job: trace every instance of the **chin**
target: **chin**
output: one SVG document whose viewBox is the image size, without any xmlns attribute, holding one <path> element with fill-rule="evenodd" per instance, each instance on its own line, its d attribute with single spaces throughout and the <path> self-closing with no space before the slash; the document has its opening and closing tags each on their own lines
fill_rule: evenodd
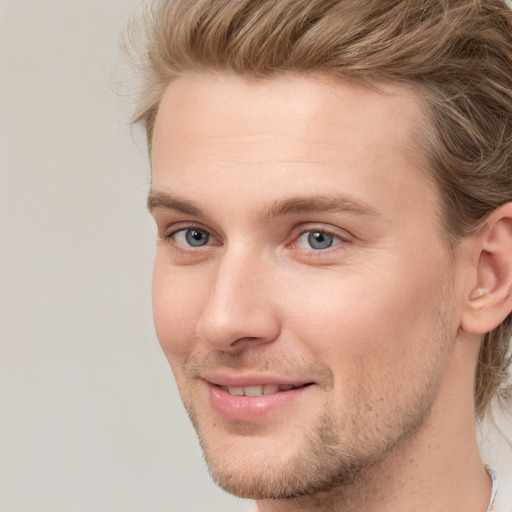
<svg viewBox="0 0 512 512">
<path fill-rule="evenodd" d="M 193 408 L 186 408 L 197 432 L 210 473 L 214 481 L 227 492 L 242 498 L 257 500 L 270 500 L 291 499 L 328 493 L 344 494 L 353 484 L 366 479 L 376 471 L 382 471 L 382 466 L 395 449 L 402 447 L 422 429 L 430 413 L 433 396 L 426 395 L 405 413 L 389 418 L 385 429 L 364 428 L 373 423 L 355 411 L 348 415 L 351 419 L 345 421 L 332 410 L 327 410 L 310 426 L 281 429 L 276 425 L 262 425 L 240 422 L 224 422 L 216 418 L 205 415 L 198 416 Z M 360 427 L 353 429 L 354 424 Z"/>
<path fill-rule="evenodd" d="M 316 426 L 300 434 L 297 430 L 286 438 L 276 439 L 260 437 L 256 431 L 251 434 L 246 431 L 252 427 L 246 425 L 244 435 L 227 435 L 221 444 L 217 438 L 201 435 L 201 429 L 197 430 L 200 441 L 210 473 L 215 483 L 227 492 L 242 498 L 257 500 L 274 500 L 299 498 L 350 486 L 362 473 L 380 462 L 383 453 L 382 445 L 369 450 L 359 444 L 359 450 L 354 450 L 341 440 L 336 431 L 337 423 L 327 415 L 320 420 Z M 299 439 L 292 436 L 301 435 Z"/>
</svg>

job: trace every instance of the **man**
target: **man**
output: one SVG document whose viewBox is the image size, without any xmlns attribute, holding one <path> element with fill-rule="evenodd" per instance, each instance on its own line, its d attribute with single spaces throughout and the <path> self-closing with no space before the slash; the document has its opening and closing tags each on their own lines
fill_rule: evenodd
<svg viewBox="0 0 512 512">
<path fill-rule="evenodd" d="M 201 442 L 213 479 L 228 492 L 257 500 L 258 511 L 395 511 L 508 512 L 512 507 L 501 499 L 497 473 L 481 461 L 474 426 L 505 388 L 512 303 L 512 13 L 502 0 L 371 0 L 170 0 L 155 4 L 143 27 L 145 64 L 136 120 L 145 123 L 152 161 L 152 186 L 147 203 L 159 229 L 153 287 L 155 328 Z"/>
</svg>

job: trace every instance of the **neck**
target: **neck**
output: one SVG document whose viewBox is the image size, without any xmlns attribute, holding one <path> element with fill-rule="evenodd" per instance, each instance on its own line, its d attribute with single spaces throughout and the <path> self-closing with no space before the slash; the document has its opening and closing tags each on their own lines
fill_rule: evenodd
<svg viewBox="0 0 512 512">
<path fill-rule="evenodd" d="M 441 390 L 428 418 L 422 426 L 387 454 L 379 464 L 367 470 L 352 482 L 323 493 L 287 500 L 271 500 L 258 502 L 258 512 L 320 511 L 325 512 L 393 512 L 413 510 L 417 512 L 437 512 L 441 510 L 453 512 L 486 512 L 491 494 L 491 482 L 480 456 L 477 442 L 473 400 L 470 393 L 458 392 L 457 385 L 463 391 L 472 388 L 471 382 L 464 382 L 464 376 L 455 366 Z"/>
</svg>

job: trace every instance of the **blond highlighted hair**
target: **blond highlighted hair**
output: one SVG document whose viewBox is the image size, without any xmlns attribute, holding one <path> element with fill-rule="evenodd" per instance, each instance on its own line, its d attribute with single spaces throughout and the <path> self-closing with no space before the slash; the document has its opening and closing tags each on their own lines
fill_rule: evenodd
<svg viewBox="0 0 512 512">
<path fill-rule="evenodd" d="M 412 87 L 424 103 L 425 121 L 418 139 L 429 170 L 443 195 L 442 221 L 447 241 L 453 249 L 464 236 L 475 232 L 493 210 L 512 199 L 512 12 L 504 0 L 163 0 L 149 4 L 143 17 L 134 21 L 125 34 L 125 40 L 142 79 L 134 120 L 145 125 L 150 152 L 155 118 L 164 90 L 171 81 L 187 73 L 204 72 L 225 72 L 262 79 L 289 72 L 355 79 L 365 83 L 389 80 Z M 512 318 L 510 314 L 506 320 L 483 338 L 475 379 L 475 406 L 477 415 L 482 417 L 496 396 L 506 397 L 511 390 L 507 378 L 509 340 L 512 330 Z"/>
</svg>

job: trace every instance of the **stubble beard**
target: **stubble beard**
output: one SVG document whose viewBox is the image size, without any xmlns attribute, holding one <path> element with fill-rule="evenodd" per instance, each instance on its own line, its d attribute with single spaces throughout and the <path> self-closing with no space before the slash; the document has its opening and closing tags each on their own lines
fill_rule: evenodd
<svg viewBox="0 0 512 512">
<path fill-rule="evenodd" d="M 359 376 L 347 394 L 351 397 L 351 408 L 340 412 L 333 403 L 327 401 L 323 413 L 314 425 L 304 431 L 299 447 L 289 456 L 278 454 L 270 460 L 253 462 L 250 451 L 234 454 L 229 449 L 224 453 L 216 447 L 211 446 L 202 428 L 203 422 L 190 400 L 182 393 L 185 407 L 197 433 L 209 471 L 214 481 L 227 492 L 240 497 L 258 500 L 291 500 L 299 498 L 319 496 L 321 502 L 325 496 L 336 496 L 337 502 L 349 502 L 364 487 L 368 488 L 376 475 L 382 475 L 383 467 L 428 425 L 431 412 L 442 384 L 449 355 L 456 333 L 449 331 L 453 314 L 447 290 L 441 308 L 433 313 L 437 321 L 437 333 L 433 333 L 432 340 L 423 342 L 430 345 L 430 349 L 419 355 L 424 360 L 421 372 L 414 368 L 404 368 L 404 375 L 394 383 L 396 389 L 390 389 L 386 395 L 379 395 L 378 386 L 368 375 L 368 370 L 363 363 L 358 370 Z M 239 434 L 243 434 L 243 426 L 238 425 L 239 429 Z"/>
<path fill-rule="evenodd" d="M 230 460 L 229 453 L 222 455 L 210 446 L 206 435 L 202 433 L 201 423 L 193 407 L 186 403 L 187 411 L 197 433 L 209 471 L 215 483 L 227 492 L 242 498 L 258 500 L 289 500 L 310 496 L 320 496 L 326 493 L 335 493 L 340 501 L 351 496 L 355 487 L 362 483 L 368 487 L 371 477 L 394 451 L 405 444 L 419 432 L 428 420 L 440 383 L 431 381 L 427 385 L 424 394 L 416 398 L 408 410 L 395 410 L 387 416 L 381 425 L 373 425 L 366 431 L 368 419 L 356 413 L 349 416 L 350 425 L 332 411 L 325 412 L 314 426 L 304 432 L 301 447 L 288 457 L 277 457 L 263 463 L 254 464 L 249 460 L 251 453 L 232 454 L 239 460 Z"/>
</svg>

